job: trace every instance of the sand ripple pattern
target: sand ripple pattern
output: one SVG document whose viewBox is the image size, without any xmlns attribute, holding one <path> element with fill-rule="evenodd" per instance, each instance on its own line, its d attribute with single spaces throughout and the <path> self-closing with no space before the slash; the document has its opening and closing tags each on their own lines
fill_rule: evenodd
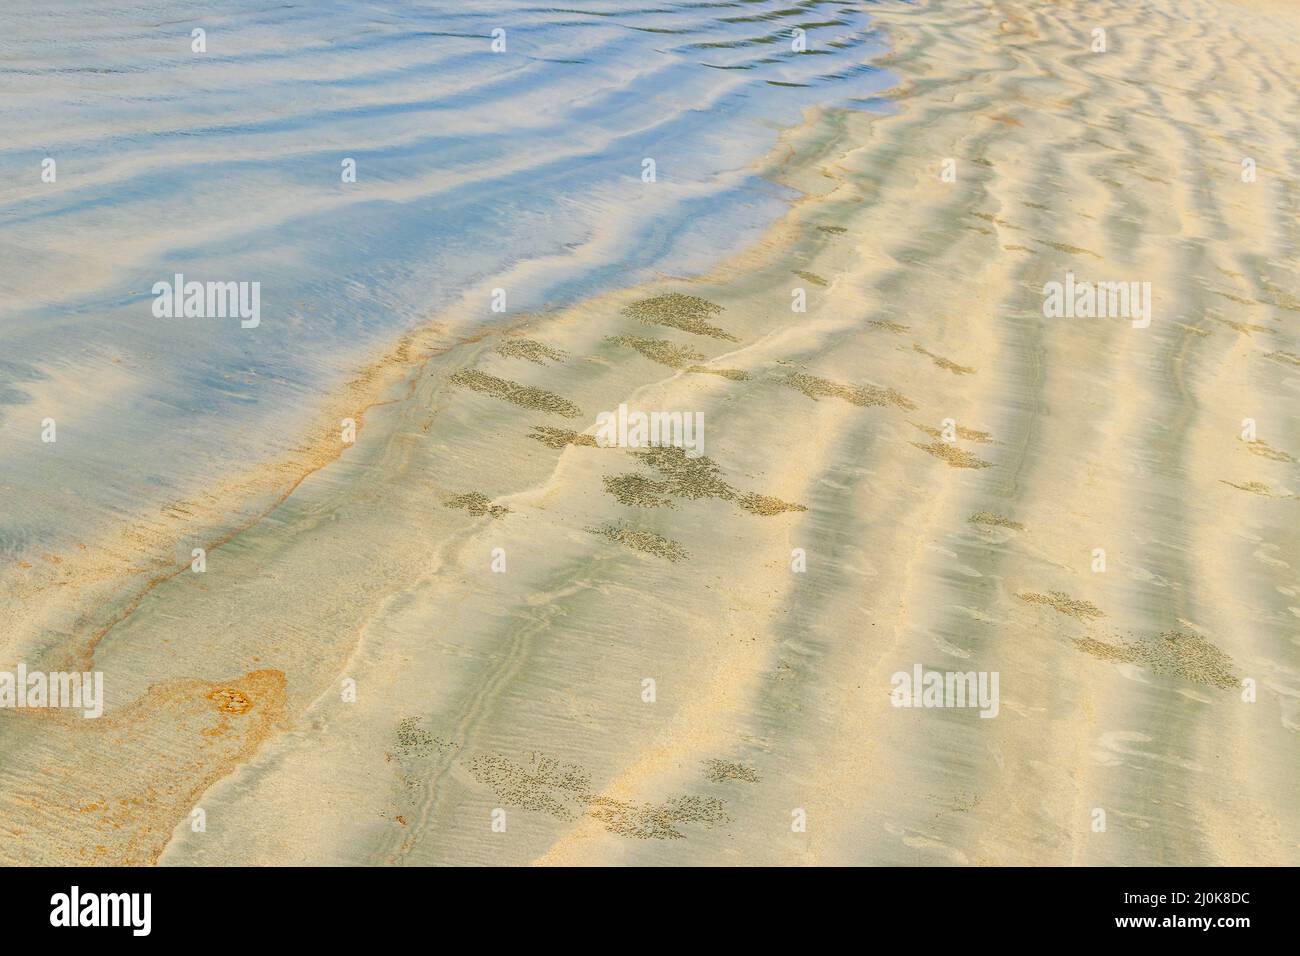
<svg viewBox="0 0 1300 956">
<path fill-rule="evenodd" d="M 788 130 L 763 172 L 800 198 L 759 244 L 698 279 L 666 278 L 594 296 L 495 337 L 409 349 L 410 388 L 372 412 L 358 445 L 213 554 L 210 572 L 161 582 L 102 636 L 94 660 L 133 705 L 119 716 L 135 765 L 185 769 L 180 785 L 147 801 L 138 769 L 111 784 L 76 751 L 45 747 L 26 718 L 1 720 L 0 819 L 22 831 L 29 858 L 59 863 L 98 841 L 97 859 L 200 863 L 1296 864 L 1297 607 L 1296 458 L 1296 335 L 1300 111 L 1298 35 L 1286 6 L 1233 0 L 924 2 L 871 4 L 873 23 L 890 37 L 891 114 L 833 110 Z M 708 74 L 771 79 L 775 6 L 699 7 L 732 22 L 723 38 L 656 32 L 654 39 Z M 596 413 L 619 406 L 701 410 L 707 425 L 707 462 L 686 463 L 592 442 Z M 1152 282 L 1153 322 L 1044 319 L 1042 287 L 1067 272 L 1096 279 Z M 890 706 L 891 675 L 914 667 L 1000 673 L 1000 714 Z M 192 799 L 223 825 L 192 834 L 181 808 Z M 254 704 L 243 716 L 212 711 L 229 687 Z M 1267 454 L 1241 440 L 1243 416 L 1257 421 Z M 808 312 L 790 312 L 793 284 L 804 283 Z M 1090 51 L 1092 26 L 1107 29 L 1107 53 Z M 1258 181 L 1241 181 L 1242 157 L 1256 159 Z M 341 680 L 356 680 L 356 701 L 340 700 Z M 944 158 L 956 159 L 956 182 L 941 181 Z"/>
</svg>

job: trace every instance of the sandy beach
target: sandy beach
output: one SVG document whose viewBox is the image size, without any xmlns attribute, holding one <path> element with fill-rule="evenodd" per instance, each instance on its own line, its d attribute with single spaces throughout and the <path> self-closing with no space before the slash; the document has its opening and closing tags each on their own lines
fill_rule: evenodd
<svg viewBox="0 0 1300 956">
<path fill-rule="evenodd" d="M 267 454 L 214 475 L 185 475 L 185 494 L 74 543 L 25 540 L 0 571 L 0 667 L 103 672 L 107 700 L 98 720 L 65 710 L 0 709 L 0 860 L 7 864 L 684 865 L 1300 865 L 1300 462 L 1300 164 L 1300 4 L 1227 0 L 878 2 L 865 11 L 888 50 L 871 62 L 899 79 L 863 109 L 809 106 L 754 168 L 784 205 L 759 239 L 704 270 L 661 274 L 557 308 L 481 317 L 482 296 L 428 304 L 426 320 L 399 335 L 373 337 L 330 396 L 257 432 Z M 603 446 L 597 419 L 620 408 L 700 415 L 703 449 Z M 916 672 L 997 674 L 997 714 L 970 707 L 899 707 L 893 677 Z M 1149 307 L 1115 315 L 1045 316 L 1045 287 L 1068 282 L 1149 284 Z M 69 372 L 28 403 L 63 422 L 94 403 Z M 486 283 L 510 288 L 545 258 Z"/>
</svg>

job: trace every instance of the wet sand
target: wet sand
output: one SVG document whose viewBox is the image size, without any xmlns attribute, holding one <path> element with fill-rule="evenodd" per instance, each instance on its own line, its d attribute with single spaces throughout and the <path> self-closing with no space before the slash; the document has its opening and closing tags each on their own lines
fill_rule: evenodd
<svg viewBox="0 0 1300 956">
<path fill-rule="evenodd" d="M 1297 225 L 1297 13 L 1280 4 L 952 2 L 872 5 L 891 46 L 895 113 L 812 112 L 765 163 L 765 175 L 802 195 L 763 241 L 704 278 L 672 277 L 473 333 L 451 312 L 381 355 L 321 411 L 293 454 L 218 483 L 118 536 L 3 570 L 6 660 L 103 670 L 110 700 L 98 722 L 56 712 L 0 712 L 0 856 L 6 863 L 319 864 L 1296 864 L 1300 601 Z M 1042 286 L 1070 272 L 1095 281 L 1150 281 L 1154 320 L 1044 318 Z M 619 407 L 704 413 L 705 454 L 598 446 L 596 415 Z M 891 674 L 928 668 L 1000 674 L 1000 713 L 891 707 Z M 188 571 L 190 548 L 207 548 L 207 571 Z M 1107 29 L 1107 52 L 1090 51 L 1092 24 Z M 340 441 L 339 421 L 359 421 L 355 445 Z M 1258 441 L 1241 441 L 1243 418 L 1256 421 Z M 1240 179 L 1245 156 L 1257 161 L 1256 182 Z"/>
</svg>

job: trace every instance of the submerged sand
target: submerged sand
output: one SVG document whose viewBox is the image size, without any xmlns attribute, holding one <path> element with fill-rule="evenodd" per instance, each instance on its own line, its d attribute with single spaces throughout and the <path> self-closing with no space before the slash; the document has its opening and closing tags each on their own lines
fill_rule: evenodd
<svg viewBox="0 0 1300 956">
<path fill-rule="evenodd" d="M 1296 373 L 1297 257 L 1297 14 L 1284 6 L 1217 2 L 931 2 L 874 4 L 898 76 L 893 115 L 828 111 L 789 133 L 765 172 L 803 195 L 763 242 L 711 276 L 630 289 L 466 338 L 445 315 L 361 372 L 289 455 L 80 551 L 4 571 L 5 658 L 103 670 L 111 700 L 99 722 L 53 712 L 0 712 L 0 858 L 9 863 L 472 863 L 1297 864 L 1296 745 L 1300 714 Z M 1044 319 L 1042 287 L 1069 271 L 1094 281 L 1149 280 L 1156 314 L 1146 329 L 1122 319 Z M 704 413 L 703 455 L 599 446 L 595 417 L 620 405 Z M 891 707 L 891 674 L 926 669 L 999 673 L 1000 713 Z M 1242 419 L 1253 418 L 1270 455 L 1241 440 Z M 207 547 L 207 571 L 188 571 L 190 546 Z M 338 437 L 345 417 L 361 421 L 355 445 Z M 1091 52 L 1093 26 L 1107 29 L 1107 52 Z M 1242 157 L 1257 161 L 1257 181 L 1241 181 Z"/>
</svg>

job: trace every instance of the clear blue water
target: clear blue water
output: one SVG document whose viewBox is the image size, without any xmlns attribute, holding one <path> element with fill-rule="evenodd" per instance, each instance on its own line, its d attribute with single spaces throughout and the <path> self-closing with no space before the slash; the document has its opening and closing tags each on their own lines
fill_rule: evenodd
<svg viewBox="0 0 1300 956">
<path fill-rule="evenodd" d="M 221 469 L 293 445 L 298 416 L 379 344 L 451 307 L 491 322 L 490 289 L 503 285 L 511 313 L 541 310 L 658 274 L 695 274 L 754 239 L 790 199 L 751 169 L 808 106 L 861 106 L 891 81 L 869 63 L 883 47 L 863 5 L 831 2 L 574 2 L 558 7 L 518 2 L 219 2 L 194 10 L 174 2 L 101 0 L 0 4 L 0 459 L 0 555 L 77 540 L 87 528 L 168 496 Z M 245 331 L 235 319 L 160 319 L 153 316 L 151 286 L 180 271 L 189 279 L 261 282 L 261 326 Z M 56 418 L 58 442 L 40 443 L 41 421 Z M 357 161 L 357 183 L 341 183 L 342 159 Z M 206 53 L 191 51 L 193 28 L 206 29 Z M 56 160 L 56 183 L 41 182 L 44 158 Z M 656 160 L 656 183 L 641 181 L 645 157 Z M 794 29 L 806 32 L 807 53 L 791 50 Z M 491 50 L 493 29 L 505 29 L 505 52 Z"/>
</svg>

